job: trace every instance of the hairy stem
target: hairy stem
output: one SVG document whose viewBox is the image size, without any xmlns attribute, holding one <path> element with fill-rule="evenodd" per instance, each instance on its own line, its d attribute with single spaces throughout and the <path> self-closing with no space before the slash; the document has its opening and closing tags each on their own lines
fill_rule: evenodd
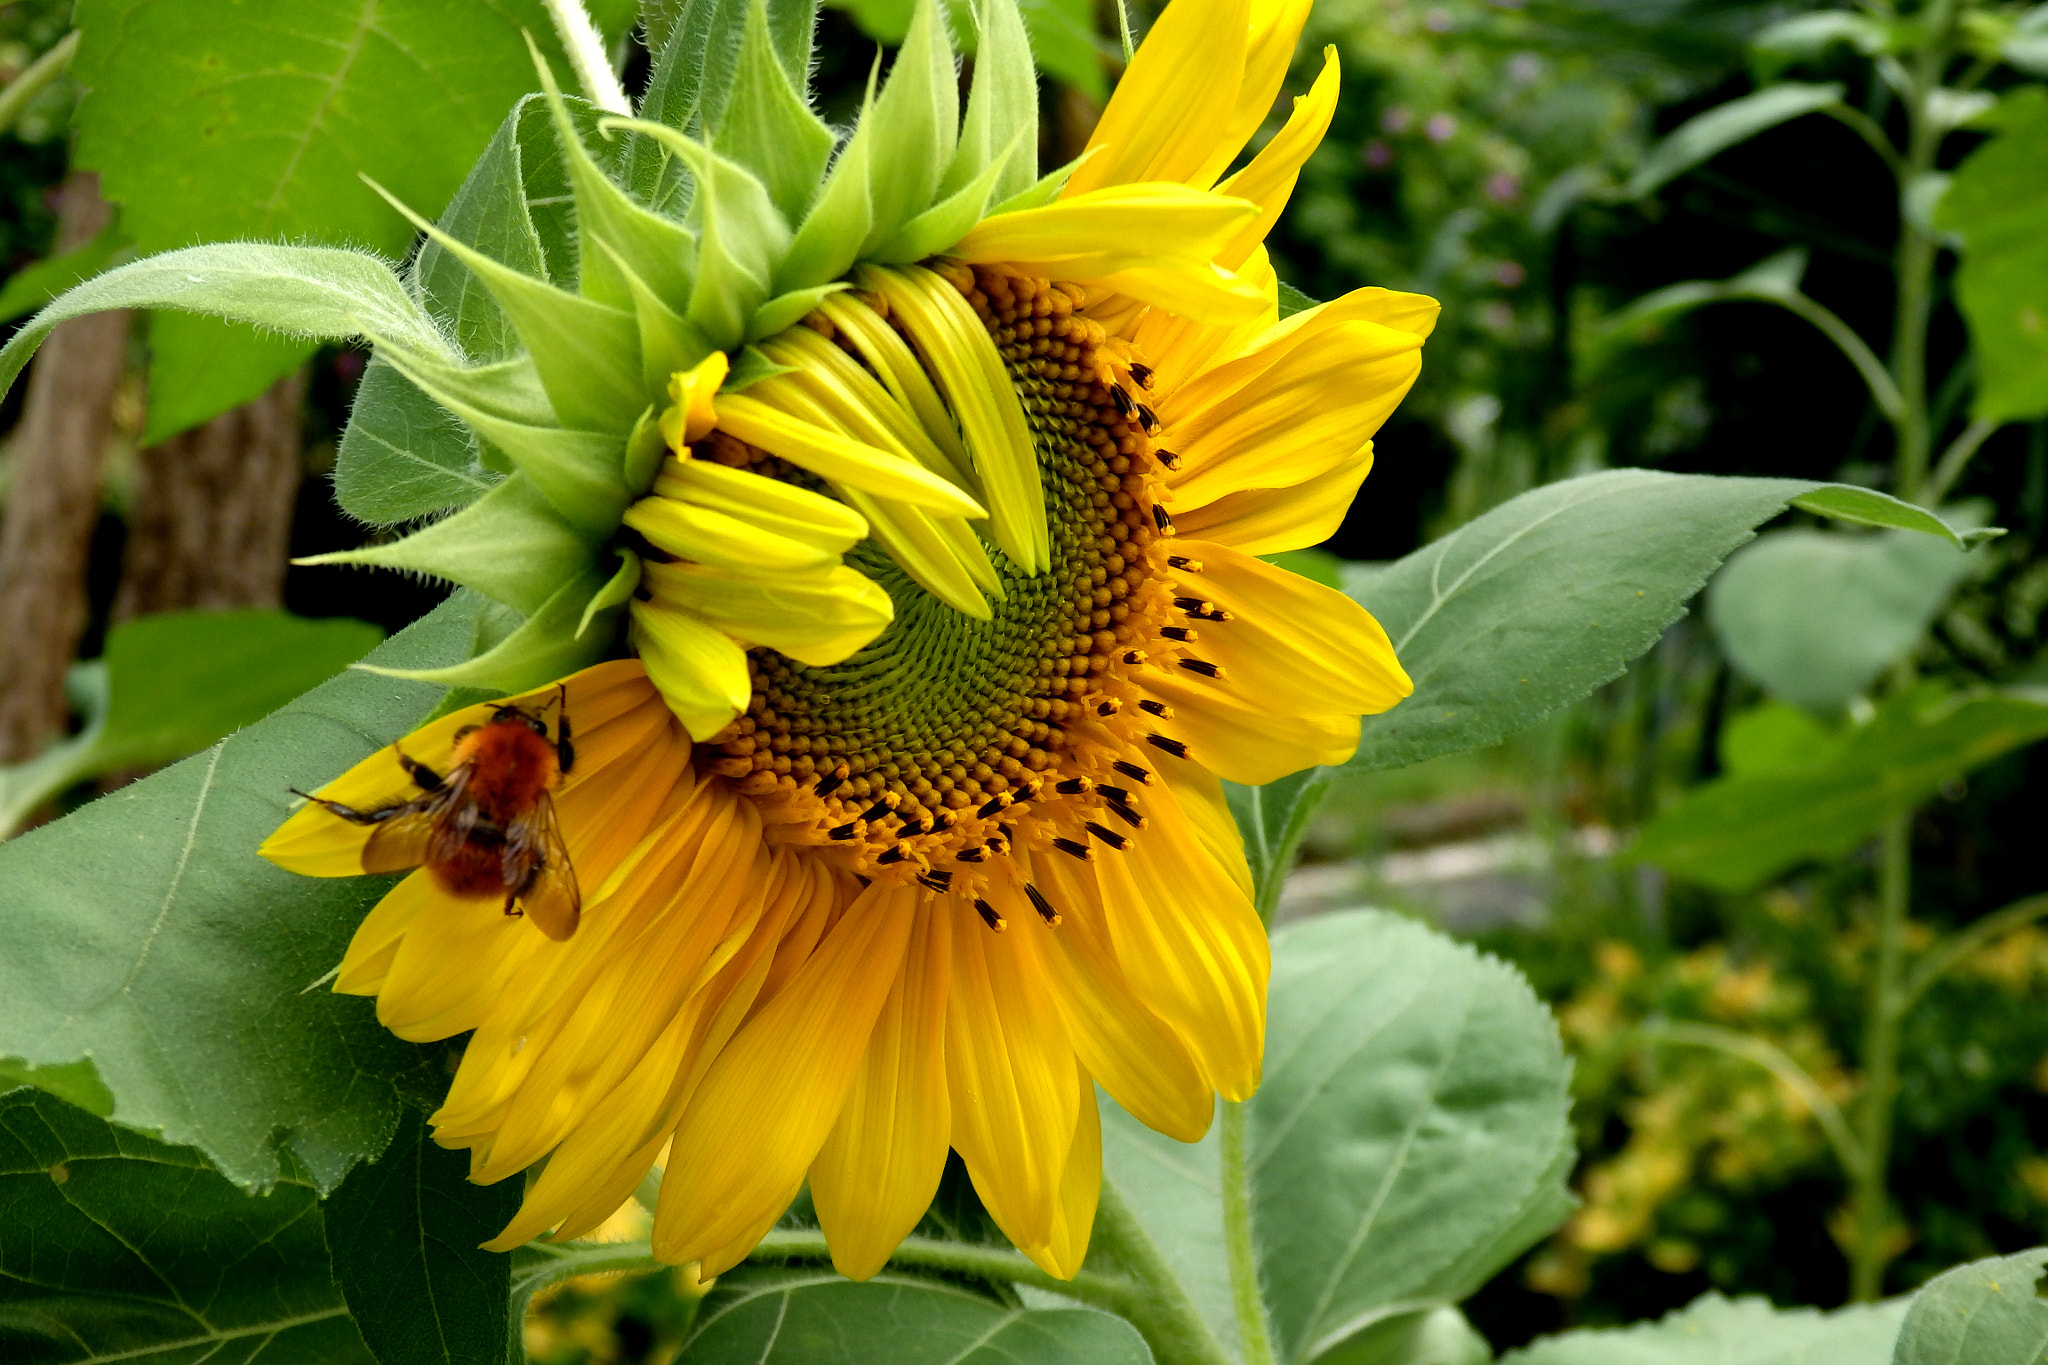
<svg viewBox="0 0 2048 1365">
<path fill-rule="evenodd" d="M 1143 1335 L 1160 1365 L 1231 1365 L 1230 1359 L 1151 1239 L 1111 1183 L 1104 1181 L 1093 1234 L 1097 1251 L 1129 1277 L 1123 1299 L 1098 1301 L 1126 1317 Z M 1087 1299 L 1077 1288 L 1062 1288 L 1058 1291 Z"/>
<path fill-rule="evenodd" d="M 1245 1365 L 1272 1365 L 1274 1359 L 1260 1287 L 1256 1251 L 1251 1229 L 1248 1173 L 1246 1163 L 1247 1103 L 1225 1101 L 1221 1117 L 1221 1176 L 1224 1231 L 1234 1310 Z"/>
<path fill-rule="evenodd" d="M 1882 863 L 1876 929 L 1876 957 L 1870 991 L 1863 1058 L 1864 1088 L 1859 1114 L 1861 1169 L 1854 1173 L 1851 1195 L 1854 1226 L 1850 1298 L 1857 1302 L 1872 1302 L 1880 1295 L 1884 1268 L 1889 1259 L 1890 1205 L 1887 1180 L 1897 1092 L 1900 1031 L 1907 996 L 1903 979 L 1904 933 L 1910 896 L 1910 812 L 1892 818 L 1882 834 Z"/>
</svg>

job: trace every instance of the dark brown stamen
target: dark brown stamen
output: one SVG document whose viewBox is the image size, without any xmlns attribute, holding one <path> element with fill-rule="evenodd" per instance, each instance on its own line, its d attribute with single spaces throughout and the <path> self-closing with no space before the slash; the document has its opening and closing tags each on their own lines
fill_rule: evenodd
<svg viewBox="0 0 2048 1365">
<path fill-rule="evenodd" d="M 878 864 L 891 864 L 902 861 L 908 856 L 908 851 L 906 846 L 902 844 L 894 844 L 875 859 Z"/>
<path fill-rule="evenodd" d="M 1060 851 L 1082 861 L 1093 861 L 1092 851 L 1084 844 L 1062 836 L 1053 838 L 1053 846 Z"/>
<path fill-rule="evenodd" d="M 1006 922 L 986 900 L 977 898 L 973 903 L 975 910 L 989 929 L 996 932 L 1002 932 L 1006 927 Z"/>
<path fill-rule="evenodd" d="M 1179 571 L 1191 573 L 1199 573 L 1203 571 L 1202 561 L 1183 556 L 1169 556 L 1167 561 L 1170 567 Z"/>
<path fill-rule="evenodd" d="M 1112 765 L 1115 770 L 1142 785 L 1150 785 L 1153 779 L 1150 771 L 1138 764 L 1125 760 L 1118 760 Z"/>
<path fill-rule="evenodd" d="M 1154 504 L 1152 508 L 1152 516 L 1158 530 L 1162 533 L 1169 534 L 1173 533 L 1173 524 L 1171 518 L 1162 506 Z"/>
<path fill-rule="evenodd" d="M 1106 718 L 1117 714 L 1121 709 L 1122 702 L 1119 698 L 1112 697 L 1096 705 L 1098 715 Z"/>
<path fill-rule="evenodd" d="M 1171 472 L 1178 471 L 1182 466 L 1182 460 L 1176 452 L 1163 448 L 1159 448 L 1154 450 L 1154 456 L 1165 469 Z"/>
<path fill-rule="evenodd" d="M 1097 839 L 1114 850 L 1123 851 L 1129 847 L 1129 841 L 1127 837 L 1096 822 L 1091 821 L 1084 824 L 1087 831 Z"/>
<path fill-rule="evenodd" d="M 1155 747 L 1177 758 L 1186 759 L 1189 754 L 1188 746 L 1184 742 L 1156 733 L 1146 735 L 1146 741 Z"/>
<path fill-rule="evenodd" d="M 1219 679 L 1225 675 L 1221 666 L 1200 659 L 1184 658 L 1177 662 L 1182 669 L 1208 678 Z"/>
<path fill-rule="evenodd" d="M 979 807 L 976 813 L 978 818 L 989 819 L 1007 809 L 1013 802 L 1014 798 L 1007 792 L 1002 792 Z"/>
<path fill-rule="evenodd" d="M 851 840 L 856 837 L 859 831 L 859 822 L 849 822 L 835 827 L 828 831 L 828 838 L 839 841 Z"/>
<path fill-rule="evenodd" d="M 1147 823 L 1144 817 L 1122 801 L 1111 801 L 1107 803 L 1109 810 L 1134 829 L 1144 829 Z"/>
<path fill-rule="evenodd" d="M 1133 379 L 1143 388 L 1148 390 L 1152 388 L 1154 372 L 1151 367 L 1139 362 L 1131 362 L 1127 367 Z"/>
<path fill-rule="evenodd" d="M 1026 882 L 1023 887 L 1034 909 L 1045 923 L 1052 927 L 1061 923 L 1061 916 L 1049 900 L 1034 884 Z"/>
<path fill-rule="evenodd" d="M 934 890 L 943 891 L 949 888 L 953 879 L 953 873 L 945 870 L 934 870 L 918 876 L 918 880 L 929 888 Z"/>
<path fill-rule="evenodd" d="M 1140 701 L 1139 705 L 1141 709 L 1156 717 L 1171 719 L 1174 713 L 1170 705 L 1153 699 L 1145 699 Z"/>
<path fill-rule="evenodd" d="M 845 774 L 836 772 L 819 779 L 814 788 L 815 794 L 821 797 L 828 796 L 846 781 Z"/>
<path fill-rule="evenodd" d="M 1136 414 L 1142 428 L 1148 433 L 1157 429 L 1159 425 L 1158 419 L 1152 410 L 1146 405 L 1139 402 L 1136 406 Z"/>
<path fill-rule="evenodd" d="M 984 860 L 987 850 L 980 846 L 971 846 L 956 853 L 955 857 L 957 861 L 972 863 L 979 863 Z"/>
<path fill-rule="evenodd" d="M 1113 384 L 1110 388 L 1111 398 L 1120 415 L 1127 419 L 1131 418 L 1138 409 L 1128 393 L 1120 384 Z"/>
<path fill-rule="evenodd" d="M 1149 656 L 1143 649 L 1133 649 L 1126 652 L 1121 658 L 1126 665 L 1135 666 L 1143 664 Z"/>
<path fill-rule="evenodd" d="M 1084 776 L 1059 781 L 1055 786 L 1055 791 L 1064 795 L 1079 795 L 1086 794 L 1094 788 L 1091 779 Z"/>
<path fill-rule="evenodd" d="M 1198 632 L 1192 628 L 1172 626 L 1161 627 L 1159 634 L 1164 638 L 1184 643 L 1200 638 Z"/>
</svg>

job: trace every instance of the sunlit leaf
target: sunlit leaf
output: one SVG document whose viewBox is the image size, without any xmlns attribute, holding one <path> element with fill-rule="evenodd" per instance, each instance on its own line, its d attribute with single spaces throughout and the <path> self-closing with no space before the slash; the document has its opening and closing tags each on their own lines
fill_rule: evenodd
<svg viewBox="0 0 2048 1365">
<path fill-rule="evenodd" d="M 1956 284 L 1957 299 L 1967 321 L 1979 372 L 1974 415 L 1997 421 L 2048 415 L 2048 179 L 2040 171 L 2048 161 L 2048 92 L 2035 84 L 2016 88 L 1988 120 L 1999 133 L 1960 165 L 1936 213 L 1937 225 L 1961 235 L 1965 245 Z"/>
<path fill-rule="evenodd" d="M 1799 480 L 1694 476 L 1617 469 L 1552 484 L 1522 495 L 1394 564 L 1350 569 L 1347 589 L 1383 624 L 1416 688 L 1413 695 L 1385 715 L 1365 719 L 1360 747 L 1350 766 L 1371 771 L 1501 740 L 1608 681 L 1653 644 L 1727 555 L 1788 506 L 1930 531 L 1960 544 L 1966 540 L 1930 513 L 1871 491 Z"/>
<path fill-rule="evenodd" d="M 1954 697 L 1929 683 L 1886 704 L 1868 724 L 1850 732 L 1808 765 L 1732 774 L 1691 791 L 1644 828 L 1628 856 L 1725 890 L 1751 889 L 1805 860 L 1841 857 L 1878 831 L 1885 821 L 1933 797 L 1948 781 L 2012 750 L 2048 735 L 2048 694 L 2018 690 Z"/>
<path fill-rule="evenodd" d="M 1411 922 L 1378 910 L 1322 916 L 1283 931 L 1275 939 L 1265 1080 L 1252 1102 L 1248 1162 L 1261 1278 L 1282 1360 L 1306 1360 L 1376 1325 L 1432 1306 L 1457 1303 L 1565 1218 L 1574 1203 L 1564 1184 L 1574 1155 L 1569 1126 L 1568 1067 L 1553 1021 L 1517 970 Z"/>
<path fill-rule="evenodd" d="M 278 380 L 299 367 L 318 347 L 318 341 L 269 335 L 250 327 L 190 313 L 161 312 L 150 315 L 148 333 L 149 358 L 146 389 L 150 398 L 143 444 L 155 444 L 260 396 Z"/>
</svg>

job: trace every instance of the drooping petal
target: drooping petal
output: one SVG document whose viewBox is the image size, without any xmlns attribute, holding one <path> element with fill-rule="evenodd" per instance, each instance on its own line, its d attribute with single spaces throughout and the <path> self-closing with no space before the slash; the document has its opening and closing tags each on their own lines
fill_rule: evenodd
<svg viewBox="0 0 2048 1365">
<path fill-rule="evenodd" d="M 878 885 L 855 901 L 784 988 L 743 1027 L 710 1068 L 677 1129 L 656 1220 L 654 1248 L 664 1260 L 687 1262 L 766 1233 L 824 1144 L 857 1077 L 874 1024 L 902 967 L 917 891 Z M 706 1275 L 726 1269 L 705 1259 Z"/>
<path fill-rule="evenodd" d="M 918 908 L 903 969 L 877 1021 L 860 1072 L 836 1123 L 809 1171 L 812 1196 L 836 1268 L 850 1279 L 865 1280 L 877 1273 L 929 1206 L 939 1184 L 950 1145 L 951 1118 L 943 1046 L 952 949 L 953 907 L 936 900 Z"/>
</svg>

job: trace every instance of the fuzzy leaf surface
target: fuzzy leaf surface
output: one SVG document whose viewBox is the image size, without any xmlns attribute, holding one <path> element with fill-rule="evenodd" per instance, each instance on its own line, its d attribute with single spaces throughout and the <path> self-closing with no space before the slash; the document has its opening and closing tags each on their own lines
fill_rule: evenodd
<svg viewBox="0 0 2048 1365">
<path fill-rule="evenodd" d="M 1574 1205 L 1565 1183 L 1574 1152 L 1569 1127 L 1569 1068 L 1553 1021 L 1517 970 L 1408 920 L 1377 910 L 1320 916 L 1276 935 L 1264 1082 L 1251 1103 L 1248 1155 L 1254 1236 L 1280 1360 L 1306 1362 L 1378 1323 L 1460 1300 L 1562 1220 Z"/>
<path fill-rule="evenodd" d="M 375 1022 L 371 1002 L 307 989 L 337 963 L 356 924 L 391 882 L 384 878 L 310 879 L 288 873 L 256 857 L 257 844 L 289 813 L 288 786 L 316 786 L 413 728 L 442 697 L 440 687 L 350 671 L 328 681 L 246 731 L 0 847 L 0 943 L 0 1059 L 16 1059 L 13 1071 L 59 1069 L 74 1096 L 105 1098 L 106 1118 L 195 1149 L 238 1186 L 262 1191 L 297 1171 L 323 1192 L 334 1187 L 353 1163 L 382 1152 L 397 1126 L 403 1096 L 431 1102 L 438 1084 L 421 1050 L 394 1038 Z M 399 668 L 442 665 L 464 657 L 472 628 L 465 603 L 450 603 L 374 651 L 369 661 Z"/>
<path fill-rule="evenodd" d="M 1656 641 L 1727 555 L 1752 537 L 1756 528 L 1793 505 L 1838 518 L 1925 531 L 1962 545 L 1970 541 L 1924 510 L 1864 489 L 1786 479 L 1712 477 L 1623 469 L 1574 478 L 1530 491 L 1393 564 L 1350 569 L 1347 590 L 1380 620 L 1415 685 L 1415 693 L 1387 714 L 1366 719 L 1352 767 L 1367 770 L 1396 767 L 1503 739 L 1615 677 Z"/>
</svg>

